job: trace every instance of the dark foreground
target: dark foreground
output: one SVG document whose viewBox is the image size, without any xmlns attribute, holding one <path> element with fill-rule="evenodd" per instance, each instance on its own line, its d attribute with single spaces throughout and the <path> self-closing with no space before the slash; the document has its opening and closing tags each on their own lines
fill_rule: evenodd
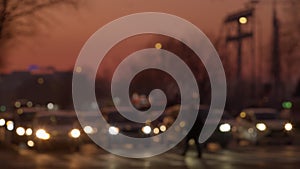
<svg viewBox="0 0 300 169">
<path fill-rule="evenodd" d="M 159 168 L 168 169 L 239 169 L 248 169 L 259 168 L 270 169 L 288 169 L 299 168 L 300 164 L 300 146 L 271 145 L 259 146 L 247 146 L 231 148 L 224 150 L 205 151 L 202 159 L 198 159 L 194 150 L 189 151 L 186 157 L 181 156 L 178 152 L 172 151 L 159 156 L 145 159 L 131 159 L 119 157 L 108 153 L 92 145 L 85 145 L 81 147 L 80 152 L 74 153 L 70 153 L 62 151 L 53 151 L 45 153 L 38 153 L 32 150 L 22 149 L 18 149 L 18 151 L 0 150 L 0 163 L 1 169 L 102 169 L 155 169 Z"/>
</svg>

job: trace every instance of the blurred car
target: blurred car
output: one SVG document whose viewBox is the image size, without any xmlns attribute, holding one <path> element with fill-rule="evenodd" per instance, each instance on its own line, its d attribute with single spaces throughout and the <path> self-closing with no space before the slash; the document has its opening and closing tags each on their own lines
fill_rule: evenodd
<svg viewBox="0 0 300 169">
<path fill-rule="evenodd" d="M 5 113 L 0 113 L 0 141 L 9 142 L 9 144 L 12 140 L 12 138 L 15 127 L 13 115 L 11 112 L 3 112 Z"/>
<path fill-rule="evenodd" d="M 233 139 L 233 131 L 236 127 L 236 125 L 234 117 L 227 112 L 225 110 L 220 121 L 216 129 L 212 135 L 206 142 L 206 144 L 209 143 L 217 143 L 223 148 L 227 148 L 230 143 Z"/>
<path fill-rule="evenodd" d="M 232 129 L 235 128 L 235 119 L 229 114 L 230 113 L 224 112 L 220 121 L 216 129 L 212 135 L 204 144 L 204 146 L 205 146 L 210 143 L 216 143 L 220 145 L 221 147 L 226 148 L 228 145 L 233 139 Z M 170 127 L 173 124 L 177 117 L 180 110 L 180 105 L 176 105 L 168 108 L 165 112 L 163 118 L 163 123 L 162 121 L 163 126 L 166 126 L 166 129 Z M 206 121 L 209 110 L 209 106 L 205 105 L 201 105 L 194 108 L 199 110 L 198 111 L 199 115 L 200 114 L 202 121 L 203 119 L 203 125 L 205 121 Z M 184 127 L 187 123 L 182 121 L 181 123 L 180 121 L 180 127 Z M 187 107 L 183 107 L 183 111 L 188 111 Z M 211 122 L 215 122 L 214 120 Z M 210 122 L 209 120 L 208 123 Z"/>
<path fill-rule="evenodd" d="M 248 108 L 250 109 L 245 109 L 241 112 L 237 118 L 237 124 L 236 137 L 238 142 L 242 140 L 250 141 L 251 143 L 258 144 L 264 142 L 284 141 L 285 143 L 292 144 L 293 128 L 292 123 L 286 120 L 279 118 L 279 113 L 276 109 L 268 108 Z"/>
<path fill-rule="evenodd" d="M 62 148 L 66 147 L 73 151 L 78 150 L 81 142 L 80 138 L 82 131 L 80 130 L 79 123 L 77 117 L 73 111 L 69 112 L 70 111 L 50 111 L 48 112 L 39 112 L 36 116 L 34 120 L 33 126 L 33 130 L 34 134 L 32 138 L 32 145 L 38 150 L 42 150 L 53 147 L 58 146 L 63 146 Z"/>
<path fill-rule="evenodd" d="M 88 136 L 92 136 L 101 133 L 106 133 L 101 130 L 103 130 L 100 125 L 98 120 L 100 117 L 100 116 L 96 114 L 99 112 L 85 111 L 84 110 L 84 115 L 80 114 L 77 116 L 87 125 L 81 126 L 82 133 L 81 136 L 81 141 L 85 143 L 89 143 L 93 142 L 91 138 Z"/>
<path fill-rule="evenodd" d="M 117 135 L 120 133 L 132 137 L 145 137 L 149 136 L 152 132 L 152 130 L 151 126 L 147 124 L 134 122 L 128 119 L 122 115 L 114 108 L 107 108 L 105 111 L 105 116 L 106 120 L 110 126 L 108 131 L 110 135 Z M 130 109 L 125 107 L 124 107 L 120 109 L 123 112 L 130 111 Z"/>
<path fill-rule="evenodd" d="M 33 120 L 36 114 L 37 110 L 38 109 L 32 108 L 18 108 L 14 116 L 15 128 L 13 134 L 12 142 L 19 145 L 26 145 L 30 147 L 28 144 L 28 142 L 33 133 L 32 127 L 33 123 Z"/>
</svg>

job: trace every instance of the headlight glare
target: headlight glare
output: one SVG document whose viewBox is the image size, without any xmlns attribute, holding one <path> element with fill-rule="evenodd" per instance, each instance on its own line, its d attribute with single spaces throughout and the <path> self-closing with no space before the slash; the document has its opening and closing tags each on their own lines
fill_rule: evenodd
<svg viewBox="0 0 300 169">
<path fill-rule="evenodd" d="M 36 131 L 36 137 L 43 140 L 47 140 L 50 139 L 50 134 L 48 133 L 43 129 L 40 129 Z"/>
<path fill-rule="evenodd" d="M 219 127 L 219 130 L 222 132 L 229 132 L 231 129 L 231 125 L 227 123 L 223 123 L 225 124 L 221 124 Z"/>
<path fill-rule="evenodd" d="M 84 129 L 83 129 L 86 134 L 93 134 L 97 132 L 97 128 L 94 128 L 90 126 L 85 126 Z"/>
<path fill-rule="evenodd" d="M 256 127 L 259 131 L 264 131 L 268 128 L 267 127 L 264 123 L 258 123 L 257 122 Z"/>
<path fill-rule="evenodd" d="M 74 138 L 79 138 L 81 134 L 80 130 L 76 129 L 72 129 L 70 133 L 70 136 Z"/>
<path fill-rule="evenodd" d="M 25 135 L 25 129 L 22 127 L 18 127 L 16 130 L 17 135 L 21 136 Z"/>
<path fill-rule="evenodd" d="M 6 121 L 4 120 L 6 119 L 0 119 L 0 127 L 5 126 Z"/>
<path fill-rule="evenodd" d="M 291 123 L 286 123 L 284 126 L 284 127 L 286 131 L 290 131 L 294 128 L 293 127 Z"/>
<path fill-rule="evenodd" d="M 33 132 L 31 128 L 27 128 L 25 133 L 27 136 L 31 136 Z"/>
<path fill-rule="evenodd" d="M 112 126 L 110 126 L 108 131 L 110 135 L 115 135 L 119 134 L 119 128 Z"/>
<path fill-rule="evenodd" d="M 161 125 L 160 127 L 160 131 L 165 132 L 167 128 L 166 127 L 165 125 Z"/>
<path fill-rule="evenodd" d="M 142 132 L 145 134 L 150 134 L 152 130 L 150 126 L 145 126 L 142 128 Z"/>
<path fill-rule="evenodd" d="M 12 121 L 7 121 L 6 123 L 6 127 L 8 131 L 10 131 L 14 130 L 14 122 Z"/>
</svg>

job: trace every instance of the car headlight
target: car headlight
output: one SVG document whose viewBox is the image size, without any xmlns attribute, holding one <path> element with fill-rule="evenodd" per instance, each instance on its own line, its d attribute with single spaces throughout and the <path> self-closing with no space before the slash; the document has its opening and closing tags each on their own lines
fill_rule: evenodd
<svg viewBox="0 0 300 169">
<path fill-rule="evenodd" d="M 17 135 L 22 136 L 26 135 L 25 134 L 25 129 L 22 127 L 18 127 L 16 130 Z"/>
<path fill-rule="evenodd" d="M 119 128 L 118 127 L 110 126 L 108 131 L 110 135 L 115 135 L 119 134 Z"/>
<path fill-rule="evenodd" d="M 161 125 L 160 127 L 160 131 L 165 132 L 167 128 L 166 127 L 165 125 Z"/>
<path fill-rule="evenodd" d="M 223 123 L 225 124 L 221 124 L 219 127 L 219 130 L 222 132 L 229 132 L 231 129 L 231 125 L 227 123 Z"/>
<path fill-rule="evenodd" d="M 160 130 L 159 128 L 154 128 L 153 131 L 154 134 L 159 134 Z"/>
<path fill-rule="evenodd" d="M 14 128 L 14 122 L 12 121 L 8 121 L 7 120 L 6 125 L 7 130 L 12 131 Z"/>
<path fill-rule="evenodd" d="M 142 128 L 142 132 L 145 134 L 149 134 L 153 131 L 152 130 L 150 126 L 145 126 Z"/>
<path fill-rule="evenodd" d="M 30 147 L 34 147 L 35 144 L 34 141 L 30 140 L 28 141 L 27 142 L 27 146 Z"/>
<path fill-rule="evenodd" d="M 85 126 L 84 129 L 83 129 L 86 134 L 93 134 L 97 132 L 97 128 L 94 128 L 90 126 Z"/>
<path fill-rule="evenodd" d="M 268 128 L 267 127 L 264 123 L 258 123 L 257 122 L 256 127 L 259 131 L 264 131 Z"/>
<path fill-rule="evenodd" d="M 43 129 L 40 129 L 36 131 L 36 137 L 43 140 L 47 140 L 50 139 L 50 134 L 48 133 Z"/>
<path fill-rule="evenodd" d="M 31 136 L 33 132 L 31 128 L 27 128 L 25 132 L 25 133 L 27 136 Z"/>
<path fill-rule="evenodd" d="M 5 125 L 6 122 L 5 119 L 0 119 L 0 127 L 6 126 Z"/>
<path fill-rule="evenodd" d="M 284 126 L 284 127 L 286 131 L 290 131 L 294 128 L 293 127 L 291 123 L 286 123 Z"/>
<path fill-rule="evenodd" d="M 74 138 L 79 138 L 81 134 L 80 130 L 76 129 L 72 129 L 70 133 L 70 136 Z"/>
</svg>

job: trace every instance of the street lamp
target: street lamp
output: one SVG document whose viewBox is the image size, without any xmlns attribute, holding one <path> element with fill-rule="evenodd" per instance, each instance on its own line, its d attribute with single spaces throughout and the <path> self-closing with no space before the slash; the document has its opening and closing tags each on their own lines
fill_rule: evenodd
<svg viewBox="0 0 300 169">
<path fill-rule="evenodd" d="M 245 16 L 239 18 L 239 23 L 242 24 L 247 24 L 248 20 L 247 17 L 243 17 Z"/>
</svg>

